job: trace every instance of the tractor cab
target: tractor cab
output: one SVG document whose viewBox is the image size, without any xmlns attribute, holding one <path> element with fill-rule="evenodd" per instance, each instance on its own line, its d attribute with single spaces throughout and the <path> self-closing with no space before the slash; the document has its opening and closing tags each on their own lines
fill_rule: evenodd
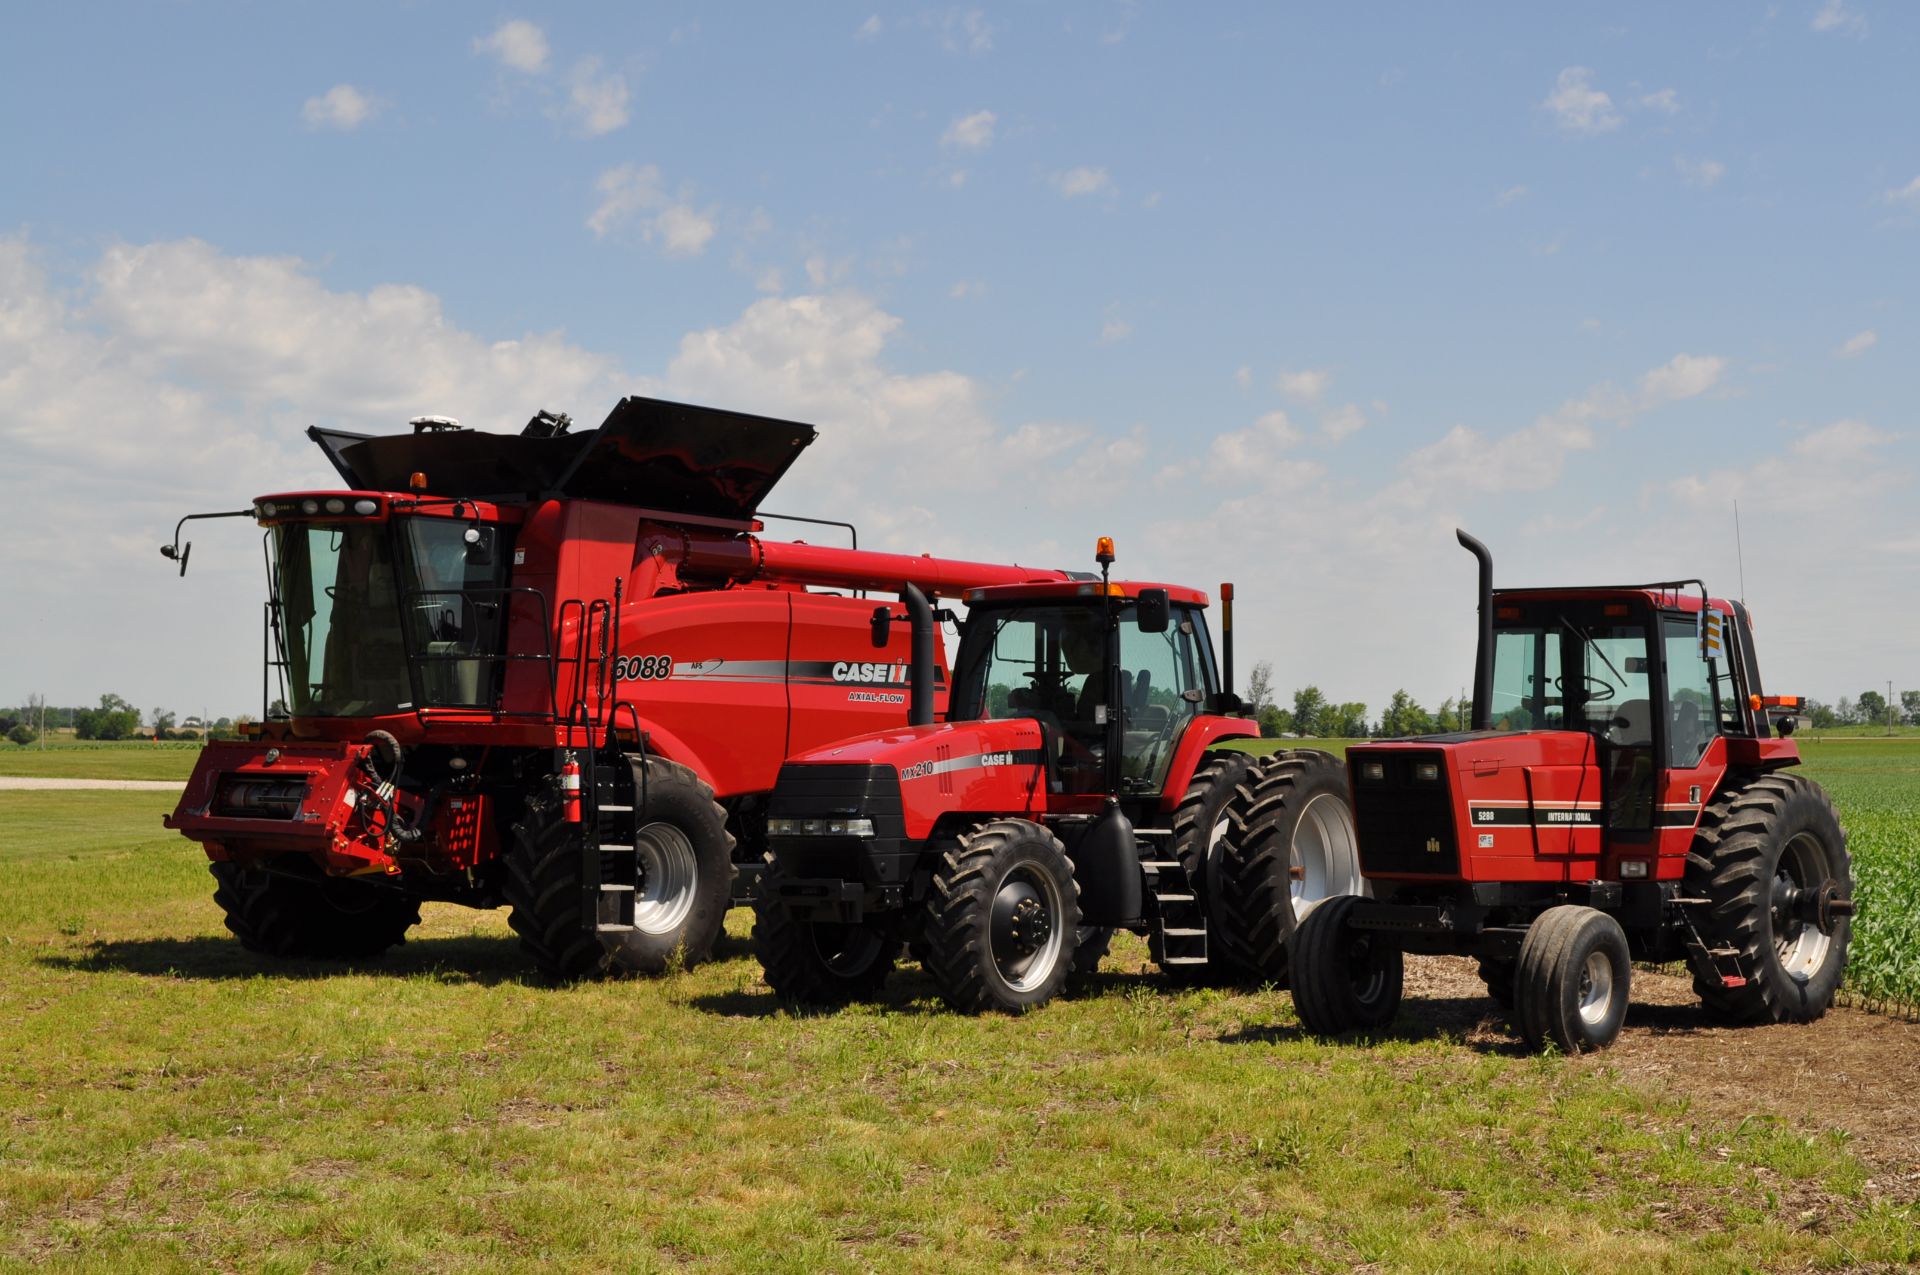
<svg viewBox="0 0 1920 1275">
<path fill-rule="evenodd" d="M 972 591 L 966 631 L 957 654 L 949 721 L 1035 721 L 1044 739 L 1048 789 L 1051 793 L 1151 797 L 1162 792 L 1174 754 L 1189 724 L 1217 703 L 1220 688 L 1204 618 L 1207 596 L 1195 590 L 1171 586 L 1084 582 L 1006 586 Z"/>
</svg>

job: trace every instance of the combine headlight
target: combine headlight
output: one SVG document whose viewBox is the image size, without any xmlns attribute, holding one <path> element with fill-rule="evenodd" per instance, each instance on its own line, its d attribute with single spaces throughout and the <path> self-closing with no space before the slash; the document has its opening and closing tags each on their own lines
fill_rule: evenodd
<svg viewBox="0 0 1920 1275">
<path fill-rule="evenodd" d="M 1417 782 L 1438 782 L 1440 777 L 1440 767 L 1438 763 L 1430 762 L 1415 763 L 1414 770 L 1414 777 Z"/>
<path fill-rule="evenodd" d="M 330 498 L 325 501 L 324 507 L 329 514 L 343 514 L 346 510 L 346 504 L 344 500 L 339 498 Z"/>
<path fill-rule="evenodd" d="M 1363 762 L 1360 768 L 1362 778 L 1367 781 L 1374 782 L 1384 781 L 1385 773 L 1384 763 L 1380 762 Z"/>
<path fill-rule="evenodd" d="M 376 514 L 379 505 L 373 500 L 364 498 L 355 501 L 353 508 L 355 513 L 363 516 Z"/>
<path fill-rule="evenodd" d="M 302 513 L 311 516 L 318 514 L 320 510 L 320 505 L 318 501 L 312 498 L 307 498 L 302 501 L 300 506 Z"/>
<path fill-rule="evenodd" d="M 769 836 L 834 836 L 871 837 L 875 835 L 873 821 L 869 818 L 770 818 L 766 824 Z"/>
</svg>

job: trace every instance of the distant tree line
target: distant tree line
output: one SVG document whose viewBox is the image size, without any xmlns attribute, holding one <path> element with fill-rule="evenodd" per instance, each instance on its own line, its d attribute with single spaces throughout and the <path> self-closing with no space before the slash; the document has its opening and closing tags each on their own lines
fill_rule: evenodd
<svg viewBox="0 0 1920 1275">
<path fill-rule="evenodd" d="M 90 741 L 115 741 L 136 739 L 187 740 L 235 737 L 241 724 L 251 720 L 246 717 L 205 720 L 193 715 L 182 720 L 174 710 L 156 707 L 144 715 L 131 702 L 114 693 L 107 693 L 93 706 L 51 706 L 36 696 L 18 708 L 0 709 L 0 737 L 22 746 L 38 742 L 43 724 L 46 732 L 70 728 L 75 738 Z"/>
<path fill-rule="evenodd" d="M 1896 702 L 1890 703 L 1884 694 L 1875 690 L 1865 690 L 1856 698 L 1842 697 L 1832 705 L 1810 699 L 1804 704 L 1803 713 L 1815 729 L 1823 729 L 1854 725 L 1905 725 L 1920 726 L 1920 689 L 1899 692 Z"/>
</svg>

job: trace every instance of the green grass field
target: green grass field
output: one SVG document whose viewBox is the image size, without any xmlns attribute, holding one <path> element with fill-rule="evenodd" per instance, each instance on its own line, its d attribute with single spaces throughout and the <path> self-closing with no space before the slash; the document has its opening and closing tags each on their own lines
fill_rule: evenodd
<svg viewBox="0 0 1920 1275">
<path fill-rule="evenodd" d="M 129 780 L 186 780 L 192 771 L 201 748 L 199 743 L 136 741 L 102 742 L 49 741 L 47 747 L 0 744 L 0 776 L 31 777 L 60 777 Z"/>
<path fill-rule="evenodd" d="M 526 1268 L 740 1271 L 1235 1271 L 1256 1269 L 1695 1270 L 1898 1268 L 1920 1260 L 1920 1214 L 1879 1194 L 1848 1141 L 1762 1116 L 1719 1120 L 1598 1066 L 1534 1057 L 1442 1027 L 1367 1046 L 1318 1044 L 1299 1032 L 1286 994 L 1168 990 L 1129 937 L 1092 988 L 1022 1020 L 956 1018 L 910 966 L 884 1006 L 799 1018 L 780 1009 L 761 985 L 736 911 L 722 958 L 687 975 L 557 989 L 529 979 L 501 916 L 431 905 L 414 940 L 361 971 L 261 962 L 225 937 L 198 849 L 159 828 L 167 793 L 0 794 L 0 1269 L 79 1270 Z M 1833 744 L 1813 760 L 1853 826 L 1864 895 L 1914 881 L 1913 798 L 1920 755 Z"/>
</svg>

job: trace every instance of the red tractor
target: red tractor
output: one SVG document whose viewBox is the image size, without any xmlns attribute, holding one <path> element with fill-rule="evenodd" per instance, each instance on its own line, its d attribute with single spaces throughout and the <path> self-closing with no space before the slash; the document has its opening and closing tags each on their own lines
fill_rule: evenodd
<svg viewBox="0 0 1920 1275">
<path fill-rule="evenodd" d="M 948 715 L 938 723 L 931 708 L 934 615 L 923 596 L 905 595 L 913 642 L 910 724 L 795 753 L 782 769 L 769 801 L 769 861 L 756 896 L 754 940 L 767 982 L 778 994 L 797 1002 L 831 1006 L 878 995 L 904 946 L 917 954 L 951 1006 L 964 1012 L 1021 1011 L 1044 1004 L 1077 969 L 1090 970 L 1115 927 L 1144 933 L 1153 956 L 1171 975 L 1273 977 L 1277 945 L 1261 946 L 1262 936 L 1291 931 L 1309 873 L 1279 870 L 1292 887 L 1263 895 L 1265 911 L 1220 897 L 1218 839 L 1234 800 L 1256 800 L 1273 838 L 1295 865 L 1312 863 L 1312 884 L 1331 892 L 1361 888 L 1357 876 L 1328 881 L 1329 850 L 1353 844 L 1345 774 L 1327 753 L 1301 751 L 1256 761 L 1225 743 L 1256 734 L 1223 685 L 1207 630 L 1204 593 L 1179 587 L 1108 581 L 1112 543 L 1099 542 L 1100 579 L 997 586 L 969 590 Z M 1231 587 L 1223 588 L 1228 679 L 1231 677 Z M 876 612 L 874 642 L 887 641 L 893 618 Z"/>
<path fill-rule="evenodd" d="M 788 754 L 905 719 L 907 638 L 870 646 L 871 588 L 952 596 L 972 587 L 1069 578 L 1061 572 L 762 540 L 761 501 L 816 434 L 808 425 L 629 397 L 596 430 L 571 432 L 567 418 L 540 414 L 517 437 L 461 429 L 443 418 L 420 418 L 410 434 L 376 437 L 310 430 L 341 474 L 343 488 L 264 496 L 236 514 L 264 527 L 269 573 L 266 688 L 280 702 L 246 740 L 208 744 L 168 825 L 205 845 L 228 926 L 249 948 L 288 957 L 366 958 L 402 941 L 424 899 L 512 909 L 511 922 L 536 964 L 553 977 L 658 969 L 701 961 L 763 860 L 765 795 Z M 919 653 L 937 696 L 944 696 L 944 650 L 932 638 Z M 187 568 L 178 532 L 163 553 Z"/>
<path fill-rule="evenodd" d="M 1311 913 L 1294 940 L 1292 991 L 1301 1022 L 1318 1034 L 1384 1026 L 1401 1001 L 1403 952 L 1475 955 L 1491 996 L 1507 1007 L 1529 1049 L 1552 1043 L 1569 1052 L 1605 1047 L 1622 1029 L 1634 961 L 1686 961 L 1705 1005 L 1739 1022 L 1813 1021 L 1827 1010 L 1844 973 L 1853 905 L 1847 838 L 1824 791 L 1790 769 L 1801 760 L 1792 732 L 1797 698 L 1763 694 L 1750 617 L 1742 604 L 1711 598 L 1697 579 L 1618 587 L 1493 590 L 1491 554 L 1463 531 L 1458 538 L 1479 559 L 1480 629 L 1470 732 L 1357 746 L 1348 751 L 1361 866 L 1375 897 L 1332 899 Z"/>
</svg>

